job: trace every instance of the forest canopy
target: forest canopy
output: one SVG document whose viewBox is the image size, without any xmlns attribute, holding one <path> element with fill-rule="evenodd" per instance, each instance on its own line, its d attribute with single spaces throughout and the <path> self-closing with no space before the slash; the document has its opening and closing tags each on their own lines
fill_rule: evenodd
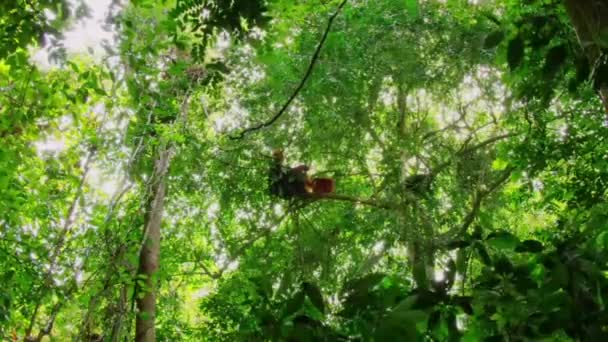
<svg viewBox="0 0 608 342">
<path fill-rule="evenodd" d="M 608 0 L 239 0 L 87 1 L 16 0 L 0 2 L 0 341 L 608 341 Z"/>
</svg>

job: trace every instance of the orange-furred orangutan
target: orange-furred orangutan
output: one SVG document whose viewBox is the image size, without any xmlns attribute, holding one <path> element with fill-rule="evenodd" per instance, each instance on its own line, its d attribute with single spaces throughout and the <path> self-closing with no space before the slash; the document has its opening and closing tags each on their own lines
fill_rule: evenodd
<svg viewBox="0 0 608 342">
<path fill-rule="evenodd" d="M 292 168 L 283 166 L 284 156 L 282 150 L 275 150 L 273 153 L 273 159 L 269 174 L 269 189 L 271 194 L 284 198 L 305 197 L 309 194 L 316 194 L 321 195 L 335 192 L 335 181 L 331 178 L 310 178 L 306 173 L 310 168 L 305 165 L 300 165 Z"/>
</svg>

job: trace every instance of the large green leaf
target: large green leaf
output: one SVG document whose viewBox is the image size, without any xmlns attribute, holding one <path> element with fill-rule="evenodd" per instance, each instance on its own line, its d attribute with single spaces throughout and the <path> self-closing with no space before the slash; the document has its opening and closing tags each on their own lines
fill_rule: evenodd
<svg viewBox="0 0 608 342">
<path fill-rule="evenodd" d="M 500 249 L 514 249 L 518 246 L 520 242 L 518 238 L 510 232 L 504 231 L 497 231 L 488 235 L 486 239 L 486 244 L 493 247 Z"/>
</svg>

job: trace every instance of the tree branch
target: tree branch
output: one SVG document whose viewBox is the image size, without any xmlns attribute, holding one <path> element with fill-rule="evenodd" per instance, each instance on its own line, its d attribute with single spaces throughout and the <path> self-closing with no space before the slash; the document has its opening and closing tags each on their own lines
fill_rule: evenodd
<svg viewBox="0 0 608 342">
<path fill-rule="evenodd" d="M 497 136 L 488 139 L 480 143 L 469 148 L 466 148 L 466 143 L 461 150 L 462 151 L 456 152 L 460 155 L 462 155 L 484 147 L 498 141 L 510 138 L 516 136 L 520 135 L 520 133 L 509 133 Z"/>
<path fill-rule="evenodd" d="M 520 133 L 509 133 L 490 138 L 476 145 L 467 148 L 468 141 L 463 144 L 459 150 L 454 152 L 454 156 L 462 156 L 474 151 L 482 148 L 498 141 L 510 138 L 516 136 L 520 135 Z M 454 162 L 455 158 L 452 158 L 444 162 L 433 168 L 431 172 L 432 176 L 435 177 L 446 168 L 453 162 Z"/>
<path fill-rule="evenodd" d="M 391 209 L 396 206 L 389 203 L 368 199 L 364 199 L 345 195 L 335 194 L 321 194 L 309 193 L 300 197 L 307 199 L 318 200 L 328 199 L 333 200 L 350 202 L 354 203 L 367 205 L 385 209 Z"/>
<path fill-rule="evenodd" d="M 39 310 L 46 295 L 52 283 L 53 272 L 57 266 L 58 259 L 64 248 L 67 235 L 71 230 L 77 214 L 77 205 L 79 200 L 83 194 L 85 183 L 90 170 L 90 164 L 97 151 L 95 147 L 90 147 L 83 168 L 83 172 L 80 178 L 78 186 L 74 197 L 66 213 L 66 215 L 62 229 L 58 234 L 56 245 L 50 255 L 48 263 L 49 267 L 48 271 L 44 274 L 42 283 L 41 292 L 38 296 L 36 303 L 25 332 L 27 337 L 32 337 L 31 333 L 37 321 Z"/>
<path fill-rule="evenodd" d="M 478 191 L 476 195 L 471 209 L 460 226 L 452 229 L 440 237 L 440 244 L 444 245 L 450 242 L 455 237 L 466 233 L 466 232 L 477 216 L 482 204 L 483 199 L 498 189 L 510 176 L 514 168 L 510 167 L 503 171 L 503 173 L 494 183 L 490 184 L 488 189 L 482 191 Z"/>
<path fill-rule="evenodd" d="M 252 127 L 247 128 L 237 135 L 235 136 L 229 136 L 230 139 L 235 140 L 241 139 L 248 133 L 262 129 L 271 125 L 285 113 L 289 106 L 297 96 L 304 86 L 306 82 L 312 73 L 314 66 L 319 58 L 320 52 L 328 35 L 334 20 L 337 16 L 348 0 L 343 0 L 329 19 L 326 29 L 311 59 L 311 61 L 301 81 L 295 90 L 279 111 L 269 120 Z"/>
</svg>

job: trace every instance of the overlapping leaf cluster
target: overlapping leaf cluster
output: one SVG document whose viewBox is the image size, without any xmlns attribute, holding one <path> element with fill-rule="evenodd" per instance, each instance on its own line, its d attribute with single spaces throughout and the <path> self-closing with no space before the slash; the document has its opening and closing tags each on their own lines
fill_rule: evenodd
<svg viewBox="0 0 608 342">
<path fill-rule="evenodd" d="M 119 38 L 107 58 L 100 61 L 72 55 L 51 70 L 33 64 L 28 48 L 41 34 L 63 29 L 67 7 L 42 1 L 18 1 L 13 5 L 0 5 L 0 23 L 15 32 L 10 36 L 0 34 L 0 295 L 0 339 L 116 340 L 134 338 L 133 322 L 147 318 L 134 305 L 145 293 L 156 293 L 155 331 L 157 340 L 383 341 L 388 340 L 602 340 L 606 338 L 608 237 L 606 197 L 608 141 L 601 96 L 605 81 L 604 64 L 592 65 L 587 50 L 581 48 L 568 13 L 560 1 L 487 1 L 477 5 L 467 1 L 346 1 L 270 1 L 132 1 L 113 21 Z M 335 178 L 338 193 L 323 199 L 279 199 L 269 195 L 267 173 L 273 149 L 283 148 L 287 164 L 309 163 L 312 175 Z M 149 278 L 141 272 L 140 252 L 147 242 L 145 227 L 159 179 L 155 179 L 163 153 L 169 153 L 158 272 Z M 275 116 L 291 96 L 295 98 L 272 124 L 259 126 Z M 313 69 L 301 90 L 294 93 L 311 64 Z M 329 26 L 328 36 L 313 59 L 322 36 Z M 47 21 L 48 9 L 57 13 L 56 21 Z"/>
</svg>

